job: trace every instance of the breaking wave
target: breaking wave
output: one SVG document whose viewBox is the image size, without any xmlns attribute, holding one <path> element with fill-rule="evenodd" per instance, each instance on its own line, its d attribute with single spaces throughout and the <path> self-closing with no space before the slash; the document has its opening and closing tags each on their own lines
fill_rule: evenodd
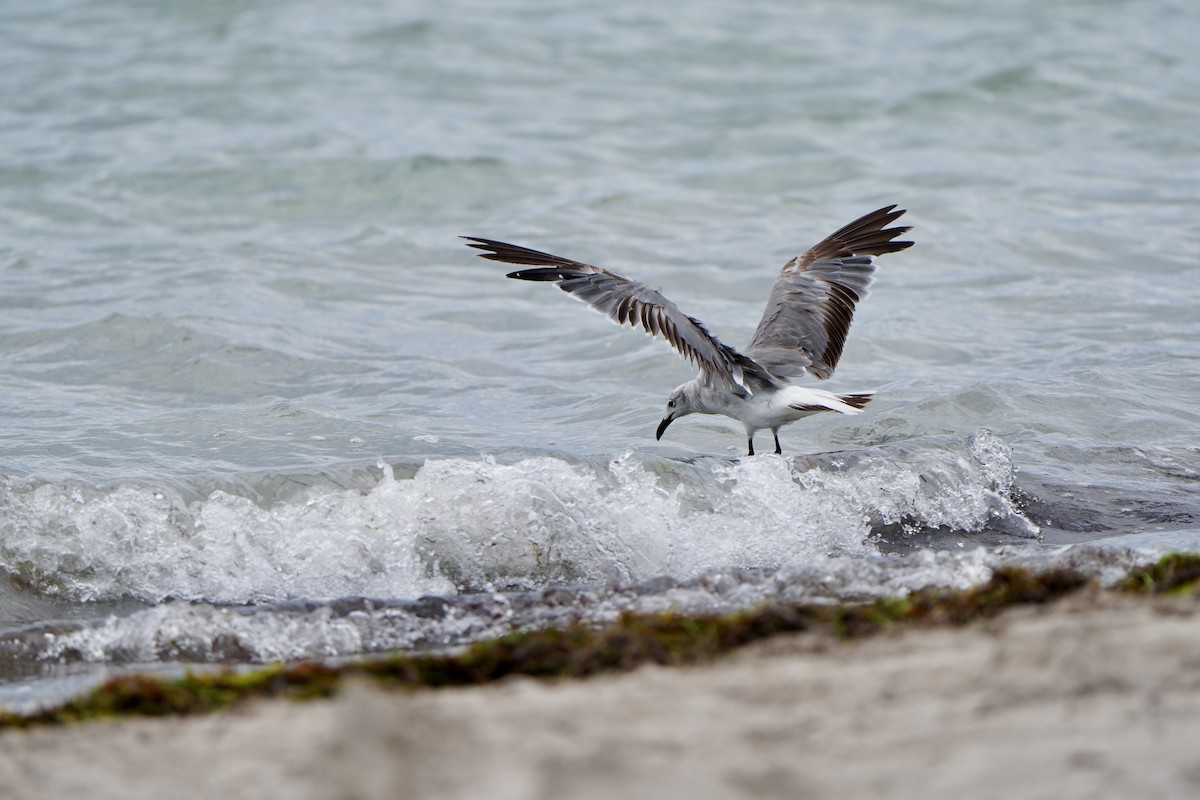
<svg viewBox="0 0 1200 800">
<path fill-rule="evenodd" d="M 398 478 L 390 465 L 380 463 L 372 485 L 347 488 L 320 483 L 297 495 L 249 496 L 229 486 L 189 500 L 180 489 L 162 486 L 37 483 L 11 477 L 0 481 L 0 566 L 36 592 L 79 602 L 128 598 L 151 603 L 174 599 L 229 604 L 331 599 L 350 596 L 404 598 L 492 590 L 532 590 L 563 584 L 628 584 L 663 576 L 682 581 L 712 570 L 793 568 L 829 556 L 860 558 L 880 554 L 880 542 L 938 532 L 997 532 L 1003 536 L 1035 537 L 1039 531 L 1012 502 L 1013 464 L 1006 444 L 982 430 L 969 438 L 932 438 L 871 449 L 790 459 L 768 456 L 731 461 L 707 458 L 688 462 L 633 454 L 593 461 L 539 455 L 504 464 L 490 458 L 429 460 L 409 478 Z"/>
</svg>

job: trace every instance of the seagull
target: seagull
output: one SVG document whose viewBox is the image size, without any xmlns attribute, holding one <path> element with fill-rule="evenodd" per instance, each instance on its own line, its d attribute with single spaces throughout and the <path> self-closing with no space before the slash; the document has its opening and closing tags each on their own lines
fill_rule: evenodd
<svg viewBox="0 0 1200 800">
<path fill-rule="evenodd" d="M 682 356 L 700 369 L 696 378 L 673 389 L 655 436 L 658 441 L 673 421 L 694 413 L 726 415 L 744 425 L 749 456 L 754 456 L 754 432 L 766 428 L 774 434 L 775 454 L 782 454 L 778 433 L 781 426 L 820 412 L 859 414 L 875 392 L 869 391 L 840 394 L 791 384 L 791 380 L 809 374 L 819 379 L 830 378 L 840 358 L 855 308 L 874 281 L 875 256 L 910 248 L 912 241 L 895 241 L 911 227 L 886 227 L 906 212 L 892 204 L 856 219 L 784 265 L 771 290 L 765 310 L 749 346 L 740 351 L 718 340 L 699 319 L 689 316 L 659 292 L 640 282 L 603 268 L 500 241 L 464 236 L 469 246 L 483 251 L 481 258 L 533 267 L 508 273 L 507 278 L 552 283 L 622 325 L 640 326 L 646 334 L 663 338 Z"/>
</svg>

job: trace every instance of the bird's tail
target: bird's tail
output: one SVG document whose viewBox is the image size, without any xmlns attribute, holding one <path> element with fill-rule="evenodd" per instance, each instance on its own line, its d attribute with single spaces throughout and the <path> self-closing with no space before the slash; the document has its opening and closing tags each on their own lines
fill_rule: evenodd
<svg viewBox="0 0 1200 800">
<path fill-rule="evenodd" d="M 808 389 L 806 401 L 791 404 L 790 407 L 798 411 L 813 412 L 834 411 L 845 414 L 858 414 L 872 398 L 874 391 L 865 391 L 841 395 L 837 395 L 818 389 Z"/>
<path fill-rule="evenodd" d="M 838 395 L 839 400 L 857 410 L 863 409 L 872 399 L 874 391 L 864 391 L 848 394 Z"/>
</svg>

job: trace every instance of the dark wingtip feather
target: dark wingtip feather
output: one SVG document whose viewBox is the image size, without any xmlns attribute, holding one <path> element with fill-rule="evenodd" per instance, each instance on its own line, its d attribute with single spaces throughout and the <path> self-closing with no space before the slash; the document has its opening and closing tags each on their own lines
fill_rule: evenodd
<svg viewBox="0 0 1200 800">
<path fill-rule="evenodd" d="M 483 238 L 463 235 L 458 237 L 467 241 L 469 247 L 480 249 L 494 249 L 494 245 L 502 245 L 503 243 Z"/>
<path fill-rule="evenodd" d="M 507 263 L 522 264 L 543 267 L 589 268 L 588 265 L 548 253 L 496 240 L 467 236 L 461 236 L 469 242 L 467 246 L 485 251 L 477 255 L 485 259 Z"/>
<path fill-rule="evenodd" d="M 914 245 L 912 241 L 892 241 L 897 237 L 911 230 L 911 226 L 885 227 L 906 213 L 906 209 L 897 209 L 894 204 L 869 213 L 842 227 L 809 250 L 801 259 L 803 266 L 819 259 L 827 259 L 859 255 L 877 256 L 905 249 Z"/>
<path fill-rule="evenodd" d="M 557 268 L 543 268 L 520 270 L 508 273 L 506 277 L 513 279 L 532 281 L 557 281 L 565 279 L 564 270 Z"/>
</svg>

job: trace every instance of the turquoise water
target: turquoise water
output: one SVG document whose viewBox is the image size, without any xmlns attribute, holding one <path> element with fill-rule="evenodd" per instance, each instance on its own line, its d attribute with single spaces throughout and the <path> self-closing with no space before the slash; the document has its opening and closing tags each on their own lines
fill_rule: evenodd
<svg viewBox="0 0 1200 800">
<path fill-rule="evenodd" d="M 1166 540 L 1185 547 L 1200 515 L 1200 313 L 1200 142 L 1200 9 L 1186 2 L 999 3 L 695 3 L 658 8 L 632 3 L 173 3 L 69 2 L 0 8 L 0 417 L 0 645 L 10 686 L 37 700 L 66 672 L 190 661 L 259 661 L 455 643 L 589 609 L 734 607 L 780 596 L 870 596 L 982 580 L 997 560 L 1065 558 L 1101 571 L 1137 561 Z M 503 239 L 610 267 L 651 283 L 733 345 L 746 344 L 781 264 L 852 218 L 890 202 L 906 207 L 916 247 L 884 258 L 829 389 L 879 391 L 865 415 L 804 421 L 783 431 L 784 459 L 742 459 L 742 432 L 725 419 L 689 417 L 653 441 L 667 393 L 692 373 L 663 343 L 622 330 L 544 286 L 516 283 L 462 245 L 459 234 Z"/>
</svg>

